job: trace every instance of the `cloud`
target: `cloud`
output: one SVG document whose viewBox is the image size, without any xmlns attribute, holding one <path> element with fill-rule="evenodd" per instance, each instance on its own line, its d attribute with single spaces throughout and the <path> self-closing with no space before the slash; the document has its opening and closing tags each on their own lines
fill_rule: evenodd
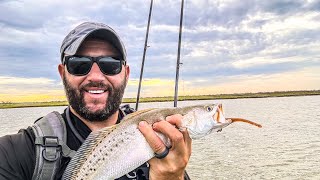
<svg viewBox="0 0 320 180">
<path fill-rule="evenodd" d="M 3 85 L 21 84 L 28 85 L 38 84 L 45 85 L 52 85 L 54 81 L 50 79 L 44 78 L 34 78 L 30 79 L 26 78 L 8 77 L 0 77 L 0 84 Z"/>
<path fill-rule="evenodd" d="M 1 89 L 0 90 L 0 94 L 19 94 L 30 93 L 34 94 L 39 93 L 46 93 L 51 91 L 55 91 L 60 90 L 58 91 L 63 91 L 62 83 L 61 82 L 46 78 L 24 78 L 18 77 L 4 76 L 0 76 L 0 85 Z"/>
<path fill-rule="evenodd" d="M 205 81 L 217 77 L 233 83 L 230 77 L 245 77 L 249 76 L 258 80 L 262 76 L 271 77 L 289 73 L 301 73 L 312 67 L 319 68 L 320 46 L 320 4 L 318 0 L 272 0 L 268 1 L 250 0 L 245 1 L 227 0 L 209 0 L 203 1 L 191 0 L 185 2 L 184 16 L 181 52 L 181 77 L 186 80 L 185 88 L 195 89 L 192 85 L 200 79 Z M 42 86 L 58 89 L 63 87 L 54 85 L 61 81 L 57 71 L 57 66 L 60 62 L 60 44 L 67 33 L 74 27 L 84 21 L 97 21 L 106 23 L 113 27 L 122 38 L 127 48 L 129 63 L 131 70 L 131 80 L 136 81 L 139 76 L 149 10 L 149 1 L 132 0 L 106 1 L 98 0 L 93 3 L 87 0 L 71 1 L 49 1 L 45 3 L 40 3 L 36 0 L 20 1 L 0 1 L 0 34 L 0 77 L 8 77 L 19 80 L 16 85 L 0 84 L 0 89 L 6 89 L 9 85 L 12 89 L 27 88 L 32 88 L 30 84 L 22 83 L 24 81 L 37 84 L 36 81 L 43 83 L 45 78 L 48 82 Z M 149 38 L 143 77 L 164 87 L 163 89 L 173 89 L 177 56 L 180 7 L 180 1 L 170 0 L 159 0 L 154 2 Z M 137 84 L 132 83 L 126 92 L 128 94 L 136 94 Z M 163 94 L 161 91 L 149 90 L 147 94 L 153 92 Z M 315 87 L 308 83 L 304 88 Z M 161 83 L 166 81 L 168 85 Z M 21 86 L 17 85 L 21 82 Z"/>
<path fill-rule="evenodd" d="M 319 89 L 320 79 L 320 74 L 318 73 L 320 69 L 318 65 L 318 67 L 309 67 L 298 70 L 284 72 L 279 72 L 271 74 L 249 75 L 242 75 L 218 76 L 207 78 L 183 78 L 180 82 L 180 95 L 212 94 L 240 93 L 251 92 L 261 92 L 276 91 L 299 90 L 310 90 Z"/>
</svg>

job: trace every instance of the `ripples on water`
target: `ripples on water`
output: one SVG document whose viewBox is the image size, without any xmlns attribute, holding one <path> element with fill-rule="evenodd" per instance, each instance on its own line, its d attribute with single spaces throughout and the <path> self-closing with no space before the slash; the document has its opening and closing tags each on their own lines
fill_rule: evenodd
<svg viewBox="0 0 320 180">
<path fill-rule="evenodd" d="M 199 140 L 193 141 L 193 152 L 187 170 L 192 179 L 320 179 L 320 103 L 320 96 L 308 96 L 304 97 L 292 97 L 249 99 L 222 100 L 216 101 L 186 101 L 177 103 L 180 106 L 218 102 L 223 103 L 226 117 L 241 117 L 261 123 L 263 127 L 261 129 L 242 123 L 235 123 L 229 126 L 219 133 L 215 133 Z M 1 129 L 0 136 L 10 133 L 14 133 L 18 130 L 32 124 L 34 120 L 54 110 L 62 112 L 65 107 L 49 107 L 45 108 L 28 108 L 0 110 L 0 116 L 1 120 L 0 129 Z M 155 107 L 171 107 L 174 103 L 145 103 L 139 105 L 140 109 Z"/>
</svg>

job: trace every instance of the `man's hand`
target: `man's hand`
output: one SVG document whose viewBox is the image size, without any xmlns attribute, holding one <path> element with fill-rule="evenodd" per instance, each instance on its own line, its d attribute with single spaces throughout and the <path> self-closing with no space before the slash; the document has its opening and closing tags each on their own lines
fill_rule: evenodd
<svg viewBox="0 0 320 180">
<path fill-rule="evenodd" d="M 155 131 L 160 132 L 166 136 L 171 140 L 171 147 L 168 155 L 164 159 L 159 159 L 155 157 L 149 160 L 150 167 L 149 178 L 152 179 L 184 179 L 184 171 L 186 167 L 190 157 L 191 153 L 191 140 L 187 131 L 180 131 L 175 127 L 180 127 L 182 118 L 182 116 L 177 114 L 177 115 L 168 116 L 165 121 L 161 121 L 153 124 L 152 126 L 143 121 L 139 123 L 139 129 L 145 137 L 151 147 L 155 153 L 160 154 L 165 151 L 166 147 L 160 138 L 156 135 Z"/>
</svg>

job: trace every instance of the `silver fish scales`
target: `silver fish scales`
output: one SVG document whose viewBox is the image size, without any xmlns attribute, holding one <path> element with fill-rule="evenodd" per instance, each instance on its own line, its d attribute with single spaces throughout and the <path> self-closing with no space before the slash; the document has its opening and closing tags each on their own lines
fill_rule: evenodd
<svg viewBox="0 0 320 180">
<path fill-rule="evenodd" d="M 144 137 L 138 129 L 138 123 L 141 121 L 146 121 L 150 124 L 163 120 L 168 116 L 175 114 L 183 114 L 182 125 L 179 129 L 187 129 L 191 138 L 193 139 L 197 139 L 206 135 L 213 131 L 221 131 L 221 129 L 236 121 L 240 121 L 249 123 L 259 127 L 262 125 L 240 118 L 225 118 L 223 114 L 222 104 L 208 104 L 206 105 L 201 105 L 175 108 L 149 109 L 143 110 L 127 115 L 119 124 L 92 132 L 79 149 L 68 165 L 62 179 L 83 180 L 91 179 L 95 180 L 104 179 L 115 179 L 120 177 L 135 169 L 154 157 L 154 153 Z M 167 146 L 170 146 L 170 140 L 161 134 L 159 136 Z"/>
</svg>

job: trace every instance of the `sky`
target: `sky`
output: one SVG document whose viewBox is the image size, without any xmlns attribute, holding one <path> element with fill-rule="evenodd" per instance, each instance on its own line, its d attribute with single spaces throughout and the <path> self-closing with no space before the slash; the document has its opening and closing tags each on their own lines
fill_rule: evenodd
<svg viewBox="0 0 320 180">
<path fill-rule="evenodd" d="M 266 1 L 256 0 L 185 0 L 181 50 L 181 60 L 179 84 L 179 95 L 219 94 L 303 90 L 320 90 L 320 0 L 270 0 Z M 0 102 L 65 100 L 64 91 L 57 67 L 60 62 L 60 48 L 62 40 L 74 27 L 86 21 L 101 22 L 107 24 L 117 31 L 126 46 L 128 63 L 131 69 L 130 78 L 124 97 L 136 97 L 137 92 L 150 3 L 146 0 L 97 0 L 93 1 L 85 0 L 55 0 L 49 1 L 27 0 L 0 0 Z M 181 1 L 173 0 L 154 0 L 143 79 L 140 97 L 173 96 L 175 83 Z"/>
</svg>

